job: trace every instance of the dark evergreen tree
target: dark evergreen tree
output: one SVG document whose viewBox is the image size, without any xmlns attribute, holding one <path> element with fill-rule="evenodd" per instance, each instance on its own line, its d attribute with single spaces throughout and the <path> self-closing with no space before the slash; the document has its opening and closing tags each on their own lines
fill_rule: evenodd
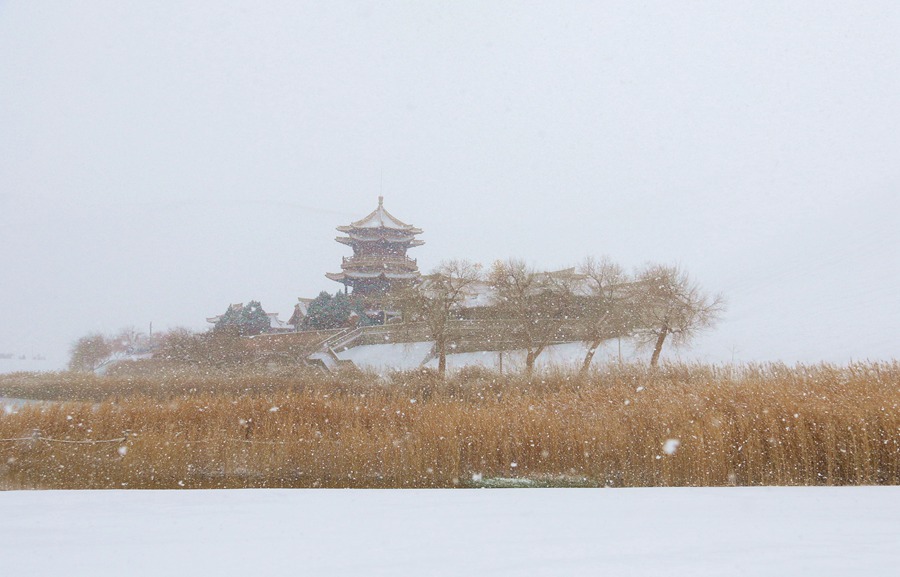
<svg viewBox="0 0 900 577">
<path fill-rule="evenodd" d="M 322 330 L 339 328 L 346 326 L 354 308 L 350 297 L 344 293 L 339 291 L 333 296 L 324 291 L 309 303 L 304 321 L 304 328 L 308 330 Z"/>
<path fill-rule="evenodd" d="M 221 315 L 215 325 L 213 330 L 217 332 L 235 327 L 239 324 L 240 316 L 242 309 L 242 305 L 229 305 L 224 314 Z"/>
<path fill-rule="evenodd" d="M 239 325 L 242 336 L 250 336 L 268 332 L 270 328 L 270 320 L 258 301 L 251 301 L 241 309 Z"/>
<path fill-rule="evenodd" d="M 241 336 L 252 336 L 267 332 L 270 327 L 270 321 L 259 301 L 251 301 L 245 306 L 230 306 L 215 324 L 214 332 L 235 332 Z"/>
</svg>

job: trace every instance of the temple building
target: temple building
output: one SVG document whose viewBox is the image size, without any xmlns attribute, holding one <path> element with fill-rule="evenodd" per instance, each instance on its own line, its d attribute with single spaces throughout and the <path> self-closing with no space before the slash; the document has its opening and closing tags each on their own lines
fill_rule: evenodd
<svg viewBox="0 0 900 577">
<path fill-rule="evenodd" d="M 424 241 L 415 238 L 422 230 L 399 220 L 386 211 L 383 206 L 383 197 L 379 196 L 378 208 L 362 219 L 345 226 L 336 227 L 338 231 L 347 234 L 334 239 L 353 248 L 353 256 L 343 258 L 340 273 L 326 273 L 327 278 L 344 284 L 345 290 L 352 289 L 353 294 L 363 296 L 378 296 L 398 286 L 407 285 L 420 277 L 416 260 L 408 257 L 406 253 L 409 248 L 423 245 Z"/>
</svg>

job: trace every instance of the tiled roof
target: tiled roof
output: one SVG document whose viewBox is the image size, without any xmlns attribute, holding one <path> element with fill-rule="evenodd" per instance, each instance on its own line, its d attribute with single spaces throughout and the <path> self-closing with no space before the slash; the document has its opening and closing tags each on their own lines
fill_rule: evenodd
<svg viewBox="0 0 900 577">
<path fill-rule="evenodd" d="M 337 227 L 337 230 L 348 233 L 362 229 L 376 229 L 381 228 L 405 232 L 411 234 L 420 234 L 422 230 L 401 221 L 389 213 L 383 206 L 383 197 L 380 196 L 378 207 L 371 213 L 365 217 L 346 226 Z"/>
</svg>

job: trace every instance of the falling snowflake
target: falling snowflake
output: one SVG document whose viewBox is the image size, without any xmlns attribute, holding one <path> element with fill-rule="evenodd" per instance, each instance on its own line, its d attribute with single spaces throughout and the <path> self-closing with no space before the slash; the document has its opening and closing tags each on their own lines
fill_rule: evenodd
<svg viewBox="0 0 900 577">
<path fill-rule="evenodd" d="M 668 455 L 674 455 L 680 445 L 680 440 L 676 439 L 667 439 L 663 445 L 663 452 Z"/>
</svg>

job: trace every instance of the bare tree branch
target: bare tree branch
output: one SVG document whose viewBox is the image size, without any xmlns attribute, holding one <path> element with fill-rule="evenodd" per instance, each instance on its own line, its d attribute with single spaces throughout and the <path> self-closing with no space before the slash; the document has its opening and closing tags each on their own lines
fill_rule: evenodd
<svg viewBox="0 0 900 577">
<path fill-rule="evenodd" d="M 668 339 L 676 346 L 684 345 L 705 329 L 715 326 L 725 309 L 725 301 L 721 295 L 709 296 L 680 267 L 650 264 L 637 274 L 636 290 L 637 316 L 639 327 L 635 334 L 639 343 L 653 346 L 650 366 L 657 366 L 664 342 Z"/>
</svg>

